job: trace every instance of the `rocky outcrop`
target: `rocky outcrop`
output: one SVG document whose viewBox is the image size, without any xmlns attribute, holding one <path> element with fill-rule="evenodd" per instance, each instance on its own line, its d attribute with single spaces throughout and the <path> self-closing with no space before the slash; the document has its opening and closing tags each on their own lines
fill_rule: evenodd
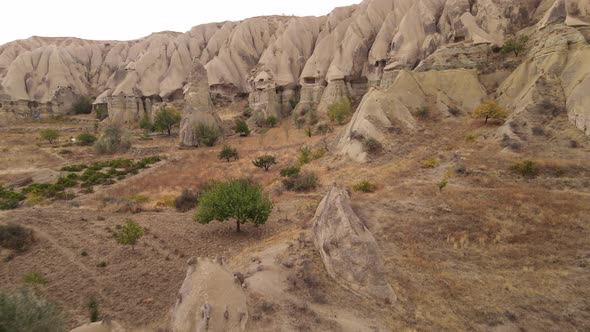
<svg viewBox="0 0 590 332">
<path fill-rule="evenodd" d="M 199 124 L 204 124 L 212 126 L 221 132 L 221 121 L 218 114 L 214 113 L 207 82 L 207 72 L 199 60 L 194 58 L 190 75 L 190 81 L 187 85 L 184 94 L 184 99 L 185 103 L 183 115 L 180 126 L 179 139 L 180 146 L 198 146 L 199 142 L 196 138 L 195 131 L 195 126 Z"/>
<path fill-rule="evenodd" d="M 239 281 L 234 278 L 233 274 L 226 270 L 221 259 L 215 260 L 203 258 L 191 258 L 188 262 L 188 268 L 186 277 L 181 287 L 171 314 L 170 330 L 174 332 L 195 331 L 245 331 L 248 320 L 248 311 L 246 301 L 246 296 Z"/>
<path fill-rule="evenodd" d="M 405 70 L 399 72 L 393 84 L 388 89 L 378 88 L 372 88 L 363 98 L 357 110 L 338 141 L 338 150 L 340 154 L 345 155 L 357 162 L 366 162 L 371 158 L 365 147 L 365 142 L 371 139 L 378 141 L 386 149 L 394 149 L 393 145 L 406 135 L 413 133 L 417 128 L 416 122 L 412 114 L 424 107 L 443 116 L 449 116 L 449 109 L 455 109 L 464 114 L 470 113 L 484 99 L 487 94 L 484 88 L 480 83 L 476 72 L 468 70 L 456 70 L 417 72 Z"/>
<path fill-rule="evenodd" d="M 556 116 L 566 112 L 571 123 L 590 136 L 590 112 L 588 108 L 590 104 L 590 61 L 590 48 L 583 34 L 573 27 L 569 27 L 563 22 L 558 22 L 544 27 L 539 27 L 538 31 L 531 34 L 527 45 L 528 53 L 522 63 L 503 83 L 497 90 L 499 103 L 510 111 L 510 116 L 505 125 L 500 128 L 496 136 L 503 143 L 508 146 L 519 148 L 526 146 L 528 141 L 533 135 L 533 128 L 543 127 Z M 566 20 L 562 15 L 561 20 Z"/>
<path fill-rule="evenodd" d="M 313 235 L 315 246 L 320 253 L 326 269 L 330 276 L 341 285 L 358 295 L 378 300 L 388 304 L 394 304 L 397 298 L 392 288 L 385 278 L 385 269 L 383 259 L 376 242 L 371 233 L 355 214 L 349 204 L 349 197 L 346 191 L 333 186 L 317 208 L 313 223 Z"/>
</svg>

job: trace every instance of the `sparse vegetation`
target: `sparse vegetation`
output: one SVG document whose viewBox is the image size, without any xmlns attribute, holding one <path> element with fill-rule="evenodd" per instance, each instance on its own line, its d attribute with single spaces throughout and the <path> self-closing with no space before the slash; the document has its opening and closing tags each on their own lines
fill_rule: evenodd
<svg viewBox="0 0 590 332">
<path fill-rule="evenodd" d="M 150 198 L 146 196 L 142 195 L 133 195 L 128 197 L 129 200 L 132 201 L 143 203 L 146 203 L 150 201 Z"/>
<path fill-rule="evenodd" d="M 304 172 L 299 173 L 286 177 L 282 181 L 286 189 L 289 190 L 303 192 L 315 189 L 317 186 L 319 181 L 317 176 L 314 172 Z"/>
<path fill-rule="evenodd" d="M 438 160 L 434 158 L 429 158 L 427 159 L 422 161 L 421 163 L 421 167 L 424 168 L 433 168 L 437 166 L 438 164 Z"/>
<path fill-rule="evenodd" d="M 485 119 L 484 123 L 487 124 L 490 119 L 498 122 L 502 123 L 508 118 L 508 113 L 502 108 L 493 100 L 487 100 L 477 107 L 472 114 L 473 119 Z"/>
<path fill-rule="evenodd" d="M 151 120 L 150 119 L 147 114 L 142 117 L 141 118 L 138 123 L 139 128 L 144 130 L 147 133 L 155 131 L 155 127 Z"/>
<path fill-rule="evenodd" d="M 31 272 L 33 273 L 26 274 L 23 279 L 23 280 L 26 284 L 33 285 L 44 285 L 48 283 L 48 282 L 47 278 L 40 273 L 36 272 Z"/>
<path fill-rule="evenodd" d="M 280 172 L 281 177 L 290 177 L 298 175 L 300 172 L 300 168 L 296 166 L 292 166 L 282 169 Z"/>
<path fill-rule="evenodd" d="M 79 134 L 76 139 L 78 144 L 84 146 L 90 146 L 94 144 L 97 139 L 97 137 L 87 132 L 86 132 Z"/>
<path fill-rule="evenodd" d="M 6 210 L 13 209 L 17 208 L 20 204 L 26 197 L 21 193 L 16 192 L 12 189 L 6 189 L 0 185 L 0 210 Z"/>
<path fill-rule="evenodd" d="M 53 129 L 44 129 L 39 132 L 39 137 L 44 140 L 47 140 L 50 144 L 54 144 L 52 143 L 59 138 L 59 133 L 57 130 Z"/>
<path fill-rule="evenodd" d="M 516 56 L 517 56 L 523 51 L 524 51 L 527 41 L 528 43 L 529 37 L 525 35 L 520 35 L 522 36 L 508 38 L 503 45 L 501 49 L 502 53 L 508 53 L 512 52 Z"/>
<path fill-rule="evenodd" d="M 214 146 L 217 142 L 221 135 L 216 125 L 211 125 L 200 122 L 195 127 L 195 136 L 199 145 L 204 145 L 210 147 Z"/>
<path fill-rule="evenodd" d="M 299 148 L 298 164 L 300 167 L 313 161 L 321 158 L 324 156 L 326 151 L 323 149 L 313 149 L 307 146 L 303 146 Z"/>
<path fill-rule="evenodd" d="M 85 96 L 81 96 L 73 105 L 72 110 L 74 114 L 90 114 L 92 111 L 92 106 L 93 100 L 91 97 Z"/>
<path fill-rule="evenodd" d="M 96 141 L 94 145 L 96 153 L 101 154 L 111 154 L 120 153 L 128 151 L 131 147 L 132 143 L 131 136 L 128 131 L 120 127 L 116 126 L 111 126 L 106 128 L 102 136 Z"/>
<path fill-rule="evenodd" d="M 202 224 L 207 224 L 214 220 L 221 222 L 231 218 L 235 219 L 237 232 L 240 232 L 240 225 L 249 222 L 259 225 L 266 223 L 273 206 L 268 196 L 262 193 L 262 188 L 258 185 L 246 179 L 233 179 L 225 182 L 213 183 L 209 189 L 203 192 L 199 199 L 199 207 L 193 219 Z"/>
<path fill-rule="evenodd" d="M 254 160 L 252 162 L 254 166 L 264 169 L 265 171 L 269 171 L 270 167 L 277 164 L 276 158 L 274 156 L 270 155 L 264 155 L 259 157 L 258 157 Z"/>
<path fill-rule="evenodd" d="M 352 111 L 350 100 L 346 97 L 342 97 L 341 101 L 333 103 L 329 106 L 328 115 L 329 119 L 336 122 L 340 125 L 344 124 L 345 120 L 351 115 Z"/>
<path fill-rule="evenodd" d="M 250 134 L 250 130 L 247 124 L 244 120 L 240 119 L 237 119 L 235 122 L 235 129 L 234 129 L 236 133 L 240 134 L 240 136 L 249 136 Z"/>
<path fill-rule="evenodd" d="M 173 128 L 179 125 L 182 117 L 180 113 L 175 108 L 171 106 L 161 107 L 155 116 L 153 125 L 154 129 L 162 132 L 166 132 L 170 136 Z"/>
<path fill-rule="evenodd" d="M 418 117 L 422 119 L 424 119 L 428 118 L 430 114 L 430 110 L 427 106 L 423 106 L 423 107 L 418 108 L 415 114 Z"/>
<path fill-rule="evenodd" d="M 95 115 L 97 120 L 102 121 L 108 117 L 108 109 L 100 107 L 102 108 L 96 108 Z"/>
<path fill-rule="evenodd" d="M 274 116 L 270 115 L 272 116 L 268 116 L 265 120 L 267 126 L 271 128 L 272 128 L 278 123 L 278 119 Z"/>
<path fill-rule="evenodd" d="M 476 141 L 476 140 L 479 136 L 479 134 L 475 133 L 471 133 L 469 134 L 465 137 L 465 141 L 468 142 L 472 142 Z"/>
<path fill-rule="evenodd" d="M 534 162 L 530 160 L 524 160 L 522 161 L 514 164 L 510 166 L 510 168 L 512 172 L 521 176 L 529 178 L 533 178 L 539 175 L 540 171 L 539 166 Z"/>
<path fill-rule="evenodd" d="M 98 302 L 95 297 L 96 296 L 90 296 L 87 303 L 87 307 L 89 315 L 90 322 L 97 322 L 99 319 L 99 307 Z"/>
<path fill-rule="evenodd" d="M 174 201 L 174 206 L 178 212 L 186 212 L 196 207 L 198 201 L 199 195 L 197 191 L 193 190 L 184 189 L 178 197 Z"/>
<path fill-rule="evenodd" d="M 363 139 L 363 147 L 366 152 L 370 155 L 374 156 L 379 154 L 383 151 L 383 147 L 382 145 L 377 139 L 373 138 Z"/>
<path fill-rule="evenodd" d="M 131 219 L 127 219 L 126 223 L 119 232 L 115 233 L 115 238 L 119 244 L 126 245 L 131 245 L 133 250 L 138 240 L 142 237 L 144 233 L 144 229 L 139 225 Z"/>
<path fill-rule="evenodd" d="M 13 331 L 58 332 L 64 331 L 65 329 L 61 312 L 55 305 L 38 296 L 30 290 L 23 289 L 10 293 L 0 289 L 0 331 L 6 332 Z"/>
<path fill-rule="evenodd" d="M 108 266 L 108 263 L 106 261 L 102 261 L 98 263 L 97 266 L 97 267 L 104 268 Z"/>
<path fill-rule="evenodd" d="M 377 187 L 376 184 L 373 183 L 367 180 L 363 180 L 353 186 L 353 190 L 355 191 L 359 191 L 367 193 L 371 193 L 376 191 Z"/>
<path fill-rule="evenodd" d="M 24 252 L 30 247 L 34 240 L 32 230 L 17 224 L 13 223 L 9 223 L 5 225 L 0 225 L 0 247 L 17 251 L 18 252 Z"/>
<path fill-rule="evenodd" d="M 234 160 L 238 160 L 239 156 L 238 152 L 236 148 L 233 148 L 228 145 L 224 145 L 218 155 L 218 159 L 225 160 L 229 163 L 232 159 Z"/>
</svg>

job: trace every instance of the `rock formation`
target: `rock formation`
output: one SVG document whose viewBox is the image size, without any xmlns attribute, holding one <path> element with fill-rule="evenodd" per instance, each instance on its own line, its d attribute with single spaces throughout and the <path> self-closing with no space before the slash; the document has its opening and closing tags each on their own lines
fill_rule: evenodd
<svg viewBox="0 0 590 332">
<path fill-rule="evenodd" d="M 219 117 L 213 110 L 211 99 L 209 93 L 209 89 L 207 81 L 207 72 L 199 60 L 194 58 L 192 67 L 189 78 L 189 82 L 184 93 L 185 104 L 183 117 L 180 125 L 179 142 L 181 146 L 197 146 L 198 142 L 195 135 L 195 126 L 200 123 L 212 126 L 221 131 L 221 121 Z"/>
<path fill-rule="evenodd" d="M 397 300 L 392 288 L 384 277 L 385 273 L 384 263 L 378 246 L 372 234 L 356 215 L 349 204 L 349 197 L 346 191 L 333 186 L 317 208 L 313 224 L 313 236 L 316 247 L 320 252 L 325 267 L 331 277 L 342 286 L 359 295 L 379 300 L 391 304 Z"/>
<path fill-rule="evenodd" d="M 170 327 L 171 331 L 176 331 L 180 332 L 189 331 L 244 331 L 248 320 L 248 311 L 246 301 L 246 296 L 242 289 L 241 284 L 235 280 L 233 274 L 226 270 L 221 259 L 215 260 L 199 258 L 200 259 L 191 258 L 188 262 L 188 268 L 186 277 L 179 291 L 177 299 L 172 311 Z"/>
<path fill-rule="evenodd" d="M 365 95 L 352 119 L 342 134 L 338 143 L 338 151 L 356 161 L 361 162 L 367 162 L 369 157 L 363 143 L 367 140 L 374 139 L 381 143 L 386 149 L 394 140 L 389 137 L 415 132 L 416 128 L 416 122 L 412 114 L 425 107 L 444 115 L 448 115 L 448 110 L 454 108 L 466 114 L 479 105 L 487 93 L 479 81 L 476 72 L 467 70 L 455 70 L 420 72 L 412 72 L 404 69 L 398 74 L 394 83 L 388 89 L 378 88 L 373 88 Z"/>
</svg>

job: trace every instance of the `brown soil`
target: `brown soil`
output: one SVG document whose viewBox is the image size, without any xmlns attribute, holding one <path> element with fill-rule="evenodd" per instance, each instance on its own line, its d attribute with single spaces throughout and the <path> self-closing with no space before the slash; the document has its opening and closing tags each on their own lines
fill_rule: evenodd
<svg viewBox="0 0 590 332">
<path fill-rule="evenodd" d="M 249 297 L 252 330 L 354 330 L 354 323 L 383 330 L 455 331 L 590 330 L 590 140 L 570 129 L 565 118 L 557 119 L 548 137 L 530 137 L 529 146 L 518 153 L 501 148 L 492 136 L 496 126 L 482 126 L 465 118 L 445 119 L 434 116 L 421 122 L 423 130 L 413 137 L 396 137 L 385 154 L 366 165 L 353 164 L 332 153 L 304 168 L 317 171 L 323 185 L 315 192 L 301 194 L 289 193 L 271 195 L 277 205 L 267 225 L 257 227 L 247 226 L 243 234 L 236 234 L 232 223 L 201 225 L 191 222 L 191 213 L 178 213 L 167 207 L 161 212 L 111 213 L 109 197 L 123 200 L 132 195 L 146 195 L 152 200 L 143 207 L 151 210 L 157 201 L 177 195 L 184 188 L 195 188 L 209 179 L 248 176 L 271 190 L 281 168 L 294 162 L 300 144 L 318 144 L 322 137 L 306 138 L 302 130 L 275 128 L 262 136 L 228 138 L 226 143 L 238 148 L 242 159 L 228 164 L 215 158 L 219 148 L 176 150 L 174 138 L 155 136 L 153 141 L 137 141 L 128 158 L 161 153 L 169 158 L 136 176 L 97 190 L 95 194 L 78 197 L 80 209 L 61 202 L 0 213 L 0 222 L 17 222 L 33 228 L 38 239 L 30 251 L 0 265 L 0 279 L 5 287 L 20 287 L 25 273 L 40 272 L 50 281 L 39 289 L 66 309 L 71 327 L 88 321 L 84 302 L 91 293 L 99 298 L 100 310 L 129 326 L 156 326 L 168 312 L 185 274 L 185 263 L 189 256 L 225 256 L 234 269 L 262 279 L 263 288 L 253 282 Z M 327 275 L 309 237 L 312 217 L 318 203 L 332 182 L 349 187 L 366 178 L 379 185 L 376 193 L 352 193 L 353 208 L 373 233 L 385 256 L 389 279 L 400 300 L 391 308 L 352 295 L 335 284 Z M 35 140 L 36 124 L 27 124 L 1 129 L 0 149 L 9 149 L 0 162 L 0 181 L 12 182 L 26 175 L 47 179 L 63 165 L 96 159 L 90 148 L 56 147 Z M 117 245 L 110 234 L 129 217 L 149 230 L 135 250 Z M 542 167 L 540 176 L 528 180 L 509 172 L 510 164 L 526 159 L 537 161 Z M 267 172 L 255 168 L 249 160 L 262 153 L 274 153 L 281 163 Z M 441 193 L 436 185 L 448 169 L 456 170 Z M 52 125 L 74 133 L 87 124 L 61 123 Z M 421 168 L 421 161 L 435 157 L 439 163 L 433 168 Z M 477 131 L 482 138 L 466 143 L 466 135 Z M 282 264 L 289 257 L 300 265 Z M 567 145 L 574 135 L 578 148 Z M 109 263 L 104 269 L 96 266 L 101 260 Z M 63 149 L 72 150 L 71 154 L 58 154 Z M 338 135 L 338 128 L 329 140 Z"/>
</svg>

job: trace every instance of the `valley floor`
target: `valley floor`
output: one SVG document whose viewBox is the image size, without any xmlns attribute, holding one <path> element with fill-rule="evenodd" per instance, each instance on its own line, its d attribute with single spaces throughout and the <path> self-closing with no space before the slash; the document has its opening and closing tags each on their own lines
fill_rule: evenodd
<svg viewBox="0 0 590 332">
<path fill-rule="evenodd" d="M 13 222 L 33 228 L 37 241 L 29 251 L 6 261 L 7 251 L 1 252 L 0 279 L 4 288 L 22 287 L 24 274 L 38 271 L 50 281 L 38 289 L 63 307 L 72 327 L 88 322 L 86 302 L 91 294 L 97 297 L 102 312 L 129 326 L 158 328 L 169 311 L 184 277 L 189 256 L 224 256 L 232 269 L 252 276 L 248 297 L 252 331 L 300 330 L 517 331 L 589 331 L 590 325 L 590 139 L 577 135 L 578 148 L 571 148 L 556 130 L 553 136 L 536 139 L 520 152 L 503 149 L 492 139 L 493 126 L 482 126 L 464 118 L 440 118 L 435 115 L 420 122 L 421 132 L 411 137 L 402 137 L 381 156 L 367 164 L 354 164 L 337 155 L 332 143 L 340 128 L 325 136 L 306 137 L 302 131 L 284 124 L 260 136 L 227 138 L 227 143 L 239 149 L 241 159 L 230 164 L 217 160 L 218 147 L 178 151 L 175 138 L 155 136 L 153 140 L 138 141 L 125 157 L 136 158 L 159 154 L 168 159 L 111 186 L 97 187 L 94 194 L 81 195 L 72 202 L 55 202 L 0 212 L 0 223 Z M 310 240 L 311 224 L 316 207 L 333 182 L 347 188 L 364 179 L 378 184 L 376 193 L 351 193 L 354 211 L 373 233 L 385 257 L 388 280 L 400 299 L 390 308 L 355 296 L 333 283 L 323 268 L 321 259 Z M 269 190 L 276 206 L 266 226 L 246 226 L 244 233 L 236 234 L 232 223 L 197 224 L 192 221 L 192 212 L 180 213 L 161 203 L 179 194 L 182 189 L 197 187 L 209 179 L 220 179 L 249 176 Z M 95 160 L 92 148 L 46 144 L 35 140 L 39 123 L 0 128 L 0 181 L 9 183 L 31 175 L 36 182 L 54 181 L 62 166 Z M 329 147 L 328 155 L 304 167 L 318 174 L 321 184 L 317 191 L 299 194 L 274 190 L 280 169 L 295 162 L 299 147 L 304 144 Z M 118 246 L 111 233 L 129 217 L 148 230 L 135 249 Z M 542 167 L 540 176 L 528 180 L 512 173 L 509 165 L 529 158 Z M 41 124 L 73 135 L 92 128 L 92 122 L 81 116 L 77 121 Z M 280 163 L 268 173 L 254 167 L 249 160 L 265 152 L 276 155 Z M 125 208 L 125 201 L 134 194 L 149 197 L 150 201 L 135 212 Z M 437 185 L 449 170 L 453 172 L 442 192 Z M 436 159 L 434 167 L 421 167 L 426 159 Z M 480 138 L 466 141 L 466 136 L 473 133 Z M 106 267 L 96 266 L 104 260 Z M 290 259 L 296 264 L 283 264 Z"/>
</svg>

